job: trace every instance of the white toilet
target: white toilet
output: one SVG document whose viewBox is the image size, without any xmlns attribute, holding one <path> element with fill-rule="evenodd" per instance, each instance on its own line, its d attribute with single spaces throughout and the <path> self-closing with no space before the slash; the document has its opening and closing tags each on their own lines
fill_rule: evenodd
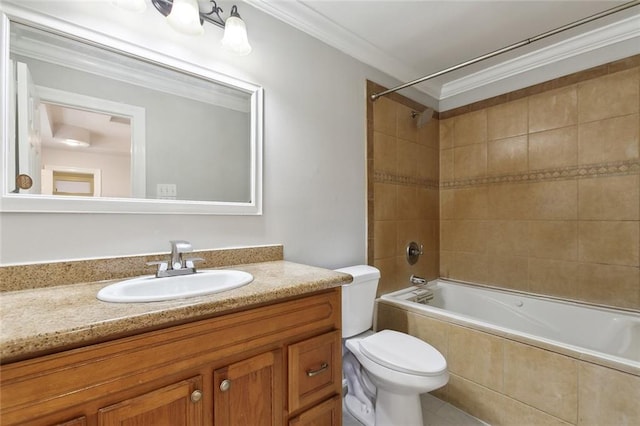
<svg viewBox="0 0 640 426">
<path fill-rule="evenodd" d="M 360 363 L 366 377 L 361 378 L 364 390 L 370 392 L 369 379 L 375 386 L 375 415 L 367 416 L 353 411 L 353 404 L 346 404 L 348 410 L 359 420 L 367 426 L 423 426 L 420 394 L 440 388 L 448 382 L 449 376 L 445 359 L 435 348 L 423 341 L 407 334 L 389 330 L 383 330 L 376 333 L 370 330 L 373 322 L 373 310 L 380 273 L 375 267 L 361 265 L 336 270 L 353 276 L 353 282 L 342 286 L 342 336 L 346 347 Z"/>
</svg>

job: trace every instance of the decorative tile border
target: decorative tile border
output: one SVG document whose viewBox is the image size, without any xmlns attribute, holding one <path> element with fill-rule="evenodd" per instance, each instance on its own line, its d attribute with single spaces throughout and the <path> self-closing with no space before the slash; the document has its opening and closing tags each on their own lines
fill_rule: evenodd
<svg viewBox="0 0 640 426">
<path fill-rule="evenodd" d="M 378 171 L 374 171 L 374 182 L 379 183 L 397 184 L 401 185 L 410 186 L 415 186 L 425 188 L 438 189 L 440 186 L 437 180 L 436 181 L 424 178 L 420 178 L 412 176 L 398 175 L 386 172 Z"/>
<path fill-rule="evenodd" d="M 554 181 L 572 179 L 602 177 L 636 174 L 640 173 L 640 160 L 629 160 L 625 161 L 604 163 L 538 170 L 516 174 L 471 178 L 469 179 L 448 181 L 440 183 L 440 188 L 447 189 L 451 189 L 464 188 L 488 184 L 505 183 L 522 183 L 531 182 Z"/>
</svg>

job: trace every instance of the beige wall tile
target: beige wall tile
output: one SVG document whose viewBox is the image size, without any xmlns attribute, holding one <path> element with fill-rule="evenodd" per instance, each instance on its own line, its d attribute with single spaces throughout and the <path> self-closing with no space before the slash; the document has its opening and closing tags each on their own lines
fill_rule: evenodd
<svg viewBox="0 0 640 426">
<path fill-rule="evenodd" d="M 397 185 L 380 183 L 374 183 L 374 220 L 394 220 L 398 217 L 397 212 Z"/>
<path fill-rule="evenodd" d="M 439 220 L 439 191 L 435 188 L 428 188 L 418 187 L 416 191 L 418 216 L 419 218 L 429 220 Z"/>
<path fill-rule="evenodd" d="M 396 259 L 395 257 L 388 257 L 390 258 L 376 259 L 373 266 L 380 270 L 381 275 L 377 292 L 377 296 L 395 291 L 404 287 L 399 284 L 399 275 L 397 270 Z"/>
<path fill-rule="evenodd" d="M 528 280 L 528 258 L 523 256 L 490 255 L 488 265 L 488 284 L 510 289 L 525 291 L 529 291 Z"/>
<path fill-rule="evenodd" d="M 640 175 L 634 175 L 623 176 L 603 177 L 579 180 L 579 219 L 584 220 L 640 220 Z"/>
<path fill-rule="evenodd" d="M 531 221 L 529 224 L 529 253 L 530 257 L 576 261 L 578 258 L 578 227 L 576 221 Z"/>
<path fill-rule="evenodd" d="M 563 181 L 552 181 L 532 183 L 529 188 L 529 195 L 531 202 L 530 218 L 540 220 L 562 220 L 577 219 L 578 205 L 577 181 L 573 180 L 565 180 Z"/>
<path fill-rule="evenodd" d="M 626 116 L 618 117 L 579 125 L 578 136 L 578 158 L 579 164 L 593 164 L 605 162 L 621 161 L 639 158 L 639 121 L 638 114 L 635 114 Z"/>
<path fill-rule="evenodd" d="M 448 401 L 455 406 L 477 418 L 481 419 L 491 425 L 500 425 L 503 417 L 505 398 L 500 394 L 490 390 L 455 374 L 451 374 L 448 385 L 447 394 Z"/>
<path fill-rule="evenodd" d="M 428 179 L 434 181 L 439 181 L 439 151 L 433 148 L 419 145 L 417 147 L 417 177 L 423 179 Z"/>
<path fill-rule="evenodd" d="M 397 104 L 397 137 L 416 143 L 418 136 L 418 131 L 416 123 L 416 119 L 413 118 L 411 112 L 412 112 L 411 108 L 401 104 Z"/>
<path fill-rule="evenodd" d="M 511 341 L 505 339 L 504 348 L 504 394 L 574 424 L 577 419 L 578 380 L 577 363 L 575 359 L 544 350 Z"/>
<path fill-rule="evenodd" d="M 397 185 L 397 218 L 402 220 L 417 219 L 419 218 L 419 210 L 417 206 L 417 190 L 416 186 L 402 185 Z"/>
<path fill-rule="evenodd" d="M 497 184 L 488 186 L 489 208 L 489 218 L 494 219 L 517 220 L 527 219 L 531 216 L 532 200 L 530 196 L 529 189 L 531 184 L 521 183 L 513 184 Z"/>
<path fill-rule="evenodd" d="M 395 137 L 379 132 L 374 132 L 374 170 L 395 174 L 397 171 L 397 146 Z"/>
<path fill-rule="evenodd" d="M 448 345 L 449 329 L 450 327 L 448 323 L 410 312 L 408 316 L 408 329 L 410 335 L 417 337 L 433 346 L 437 350 L 447 359 L 448 357 Z"/>
<path fill-rule="evenodd" d="M 528 129 L 528 103 L 527 98 L 491 107 L 487 109 L 488 135 L 488 140 L 492 140 L 506 138 L 526 134 Z"/>
<path fill-rule="evenodd" d="M 455 190 L 451 189 L 445 189 L 443 188 L 440 192 L 440 219 L 454 219 L 454 200 Z"/>
<path fill-rule="evenodd" d="M 632 69 L 601 77 L 578 84 L 579 110 L 579 119 L 581 123 L 604 119 L 605 118 L 629 114 L 638 112 L 639 104 L 639 79 L 640 73 L 638 68 Z"/>
<path fill-rule="evenodd" d="M 449 181 L 454 179 L 454 150 L 452 149 L 440 150 L 440 180 L 444 182 L 445 181 Z"/>
<path fill-rule="evenodd" d="M 596 263 L 581 263 L 579 266 L 579 281 L 577 290 L 579 299 L 590 302 L 614 306 L 636 309 L 640 309 L 640 269 L 635 267 L 595 264 Z"/>
<path fill-rule="evenodd" d="M 375 322 L 374 326 L 376 331 L 388 329 L 406 333 L 408 332 L 408 319 L 409 311 L 395 307 L 384 302 L 376 302 L 376 307 Z"/>
<path fill-rule="evenodd" d="M 456 280 L 478 283 L 486 283 L 488 280 L 488 255 L 483 254 L 464 252 L 455 252 L 454 262 L 450 272 L 449 277 Z"/>
<path fill-rule="evenodd" d="M 427 124 L 418 130 L 418 144 L 425 145 L 433 149 L 439 150 L 439 146 L 440 120 L 432 118 Z"/>
<path fill-rule="evenodd" d="M 468 113 L 454 117 L 454 135 L 453 142 L 456 147 L 473 144 L 483 143 L 487 141 L 487 115 L 486 108 L 478 111 Z"/>
<path fill-rule="evenodd" d="M 587 363 L 581 362 L 579 368 L 580 389 L 579 394 L 579 412 L 578 425 L 606 425 L 627 426 L 637 425 L 640 418 L 640 377 Z"/>
<path fill-rule="evenodd" d="M 577 90 L 575 85 L 542 93 L 529 98 L 529 132 L 536 132 L 568 126 L 577 124 Z"/>
<path fill-rule="evenodd" d="M 529 170 L 537 170 L 561 167 L 576 166 L 578 163 L 578 129 L 576 125 L 562 128 L 529 134 Z"/>
<path fill-rule="evenodd" d="M 639 258 L 640 245 L 639 238 L 639 222 L 611 221 L 607 222 L 597 221 L 579 221 L 579 261 L 589 263 L 601 263 L 614 265 L 633 266 L 637 267 L 640 263 Z"/>
<path fill-rule="evenodd" d="M 397 174 L 404 176 L 417 176 L 417 164 L 418 146 L 416 143 L 407 141 L 402 139 L 397 139 Z"/>
<path fill-rule="evenodd" d="M 455 252 L 441 249 L 440 253 L 440 265 L 439 276 L 447 278 L 452 278 L 451 274 L 454 272 L 455 262 Z"/>
<path fill-rule="evenodd" d="M 455 230 L 457 221 L 447 220 L 440 220 L 440 246 L 441 250 L 454 251 L 454 246 Z"/>
<path fill-rule="evenodd" d="M 441 150 L 445 149 L 449 149 L 454 147 L 453 139 L 454 135 L 453 133 L 454 123 L 454 118 L 448 118 L 450 119 L 440 120 L 439 123 L 439 141 Z"/>
<path fill-rule="evenodd" d="M 424 245 L 425 241 L 421 235 L 421 221 L 415 220 L 409 221 L 398 221 L 398 232 L 397 239 L 395 242 L 395 256 L 405 256 L 407 245 L 412 241 L 416 242 Z"/>
<path fill-rule="evenodd" d="M 479 186 L 470 188 L 454 190 L 454 196 L 453 217 L 457 219 L 484 219 L 488 218 L 489 212 L 488 200 L 489 200 L 488 186 Z"/>
<path fill-rule="evenodd" d="M 452 375 L 447 390 L 447 398 L 450 403 L 468 413 L 492 425 L 498 426 L 503 425 L 507 426 L 522 425 L 566 425 L 570 424 L 534 408 L 483 387 L 456 375 Z"/>
<path fill-rule="evenodd" d="M 497 220 L 488 222 L 487 252 L 491 254 L 503 255 L 528 256 L 528 246 L 529 230 L 527 221 L 515 221 Z"/>
<path fill-rule="evenodd" d="M 524 172 L 528 170 L 528 148 L 527 135 L 504 139 L 489 141 L 487 147 L 487 175 L 498 175 L 519 172 Z"/>
<path fill-rule="evenodd" d="M 503 339 L 488 334 L 451 325 L 449 331 L 448 364 L 450 372 L 463 377 L 476 383 L 497 391 L 502 391 L 503 385 Z"/>
<path fill-rule="evenodd" d="M 470 221 L 453 221 L 453 247 L 454 251 L 472 252 L 481 254 L 486 253 L 487 240 L 488 236 L 488 227 L 486 221 L 468 220 Z"/>
<path fill-rule="evenodd" d="M 374 233 L 375 237 L 374 244 L 374 258 L 377 259 L 396 256 L 397 254 L 396 248 L 397 246 L 398 226 L 396 221 L 374 221 Z"/>
<path fill-rule="evenodd" d="M 373 103 L 373 110 L 374 120 L 373 122 L 374 130 L 395 137 L 397 133 L 397 113 L 398 103 L 384 97 L 379 99 Z"/>
<path fill-rule="evenodd" d="M 454 179 L 461 179 L 473 177 L 481 177 L 486 175 L 487 167 L 487 147 L 486 143 L 481 143 L 454 148 Z"/>
<path fill-rule="evenodd" d="M 536 293 L 572 299 L 578 298 L 578 261 L 566 261 L 551 259 L 529 258 L 529 291 Z"/>
</svg>

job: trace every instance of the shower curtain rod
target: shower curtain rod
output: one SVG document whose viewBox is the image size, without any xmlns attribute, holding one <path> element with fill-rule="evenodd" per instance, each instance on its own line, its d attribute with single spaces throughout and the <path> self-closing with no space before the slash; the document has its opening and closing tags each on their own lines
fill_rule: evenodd
<svg viewBox="0 0 640 426">
<path fill-rule="evenodd" d="M 371 95 L 371 100 L 374 101 L 383 96 L 445 74 L 501 54 L 543 39 L 573 28 L 627 9 L 636 6 L 640 4 L 640 0 L 634 0 L 579 20 L 513 44 L 475 58 L 451 67 L 383 91 Z"/>
</svg>

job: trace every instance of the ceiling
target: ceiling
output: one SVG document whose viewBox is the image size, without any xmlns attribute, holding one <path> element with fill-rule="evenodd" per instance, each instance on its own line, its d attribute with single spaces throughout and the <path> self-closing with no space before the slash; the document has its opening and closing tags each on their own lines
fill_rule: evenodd
<svg viewBox="0 0 640 426">
<path fill-rule="evenodd" d="M 528 39 L 625 3 L 625 1 L 518 1 L 487 1 L 483 0 L 457 1 L 346 0 L 342 1 L 308 0 L 244 0 L 249 4 L 309 34 L 402 82 L 410 81 L 451 67 L 505 47 Z M 640 53 L 640 4 L 631 8 L 563 32 L 417 85 L 417 89 L 436 100 L 440 111 L 554 78 L 614 60 Z"/>
</svg>

